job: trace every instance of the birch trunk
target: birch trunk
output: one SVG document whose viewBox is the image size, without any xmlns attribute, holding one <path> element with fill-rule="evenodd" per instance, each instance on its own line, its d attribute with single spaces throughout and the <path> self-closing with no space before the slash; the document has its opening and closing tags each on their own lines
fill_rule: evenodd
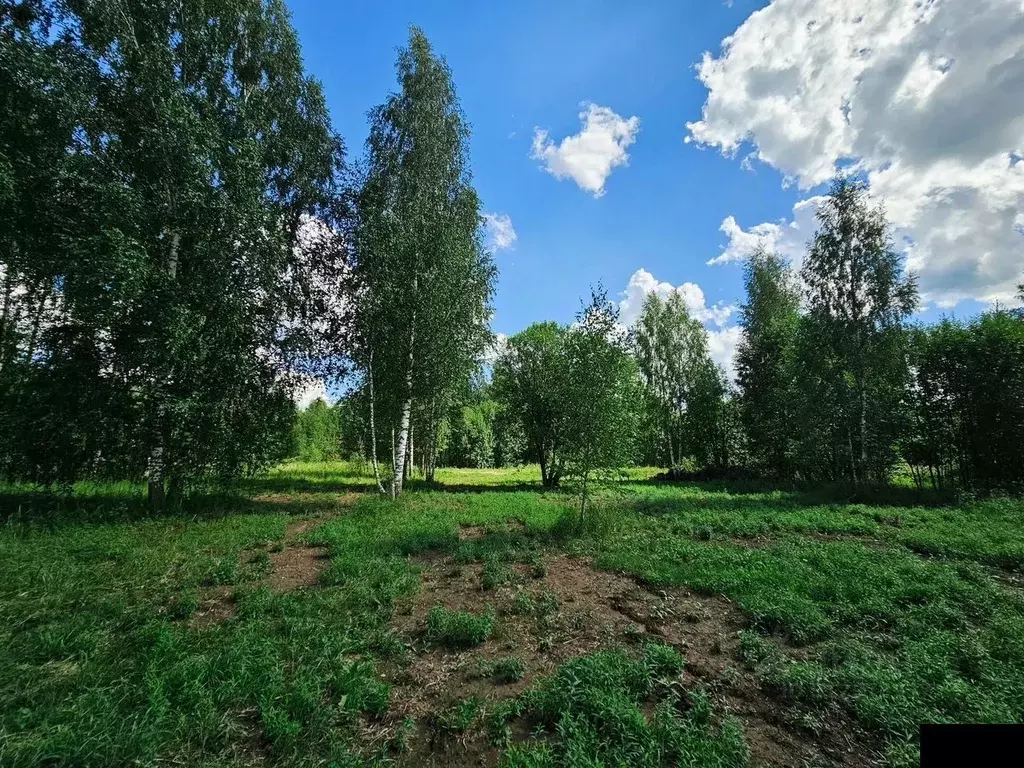
<svg viewBox="0 0 1024 768">
<path fill-rule="evenodd" d="M 406 464 L 406 454 L 408 445 L 412 400 L 411 393 L 403 403 L 400 418 L 395 455 L 394 477 L 392 483 L 392 497 L 396 498 L 401 495 Z M 411 391 L 412 378 L 411 363 L 411 354 L 410 356 L 410 366 L 406 378 L 407 391 Z"/>
<path fill-rule="evenodd" d="M 154 511 L 160 511 L 164 509 L 166 502 L 165 482 L 166 470 L 166 458 L 163 431 L 165 427 L 166 415 L 161 392 L 167 383 L 162 374 L 158 374 L 155 384 L 156 404 L 155 403 L 156 423 L 155 437 L 148 461 L 146 473 L 148 489 L 148 498 L 150 509 Z M 176 281 L 179 257 L 180 235 L 179 231 L 172 231 L 170 238 L 170 247 L 165 269 L 166 276 L 170 282 Z"/>
<path fill-rule="evenodd" d="M 371 458 L 376 485 L 379 493 L 385 493 L 380 474 L 380 470 L 377 457 L 377 449 L 375 415 L 375 399 L 373 369 L 373 353 L 371 348 L 368 371 L 369 381 L 369 395 L 370 399 L 369 406 Z"/>
<path fill-rule="evenodd" d="M 414 425 L 411 424 L 409 430 L 409 437 L 408 452 L 405 469 L 406 469 L 406 475 L 405 479 L 407 480 L 411 477 L 415 467 L 414 456 Z"/>
<path fill-rule="evenodd" d="M 410 319 L 408 357 L 404 385 L 405 389 L 405 398 L 402 404 L 397 445 L 394 460 L 394 473 L 392 483 L 392 497 L 396 498 L 401 494 L 406 466 L 406 455 L 409 439 L 413 392 L 413 382 L 416 314 L 414 308 Z M 412 286 L 413 305 L 415 308 L 415 300 L 418 284 L 418 278 L 414 276 Z"/>
</svg>

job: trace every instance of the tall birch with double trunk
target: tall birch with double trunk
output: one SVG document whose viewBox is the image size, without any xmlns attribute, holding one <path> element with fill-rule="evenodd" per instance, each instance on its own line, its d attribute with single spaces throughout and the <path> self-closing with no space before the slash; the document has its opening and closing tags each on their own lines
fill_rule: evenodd
<svg viewBox="0 0 1024 768">
<path fill-rule="evenodd" d="M 356 280 L 355 323 L 364 350 L 356 360 L 365 369 L 372 354 L 377 419 L 396 428 L 390 493 L 397 497 L 402 491 L 415 401 L 423 403 L 422 412 L 439 416 L 456 385 L 471 374 L 490 338 L 488 324 L 495 269 L 481 242 L 479 201 L 472 186 L 468 163 L 468 127 L 461 111 L 449 68 L 443 59 L 435 55 L 422 31 L 412 28 L 408 45 L 399 52 L 396 68 L 400 89 L 371 112 L 364 177 L 356 197 L 357 219 L 353 276 Z M 436 434 L 436 424 L 425 423 L 426 435 Z"/>
</svg>

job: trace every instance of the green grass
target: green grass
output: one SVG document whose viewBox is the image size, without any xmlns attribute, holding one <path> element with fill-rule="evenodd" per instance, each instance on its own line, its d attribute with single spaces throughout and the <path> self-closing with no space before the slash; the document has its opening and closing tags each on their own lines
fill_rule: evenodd
<svg viewBox="0 0 1024 768">
<path fill-rule="evenodd" d="M 710 702 L 700 693 L 691 694 L 685 705 L 671 688 L 658 688 L 659 677 L 667 663 L 671 670 L 680 670 L 683 662 L 672 649 L 650 650 L 647 659 L 636 660 L 620 649 L 599 652 L 564 663 L 553 675 L 536 684 L 510 713 L 535 721 L 553 738 L 534 744 L 512 746 L 504 755 L 502 766 L 586 766 L 605 765 L 628 766 L 745 766 L 749 753 L 738 721 L 727 717 L 719 728 L 712 725 Z M 653 697 L 657 704 L 652 717 L 646 718 L 640 706 Z"/>
<path fill-rule="evenodd" d="M 505 684 L 516 682 L 522 680 L 526 671 L 526 664 L 521 658 L 510 656 L 481 664 L 480 676 L 493 679 L 496 683 Z"/>
<path fill-rule="evenodd" d="M 461 649 L 468 648 L 481 644 L 490 637 L 494 629 L 495 619 L 493 611 L 488 611 L 479 615 L 469 612 L 451 611 L 438 604 L 431 609 L 427 621 L 427 637 L 430 641 L 449 648 Z"/>
<path fill-rule="evenodd" d="M 396 503 L 367 492 L 373 481 L 349 464 L 289 464 L 232 489 L 192 496 L 180 512 L 153 519 L 146 513 L 141 485 L 81 484 L 62 497 L 19 486 L 0 486 L 0 762 L 2 766 L 156 764 L 239 766 L 258 758 L 270 765 L 348 765 L 391 760 L 409 728 L 373 745 L 365 740 L 366 724 L 388 715 L 394 694 L 379 675 L 385 665 L 405 663 L 410 650 L 390 626 L 397 604 L 418 589 L 419 575 L 409 556 L 447 553 L 458 563 L 481 563 L 491 588 L 511 581 L 511 563 L 525 563 L 541 579 L 546 551 L 586 555 L 599 567 L 636 575 L 652 585 L 676 585 L 733 599 L 750 622 L 742 640 L 742 659 L 781 706 L 809 713 L 843 710 L 875 735 L 893 765 L 913 765 L 919 722 L 1024 722 L 1024 591 L 1006 585 L 1024 568 L 1024 505 L 1012 499 L 932 506 L 905 488 L 854 501 L 843 490 L 775 490 L 751 483 L 652 483 L 647 469 L 597 493 L 595 523 L 574 520 L 572 492 L 541 491 L 535 466 L 514 470 L 441 470 L 433 488 L 418 482 Z M 673 684 L 684 662 L 674 651 L 641 645 L 571 661 L 514 702 L 474 710 L 498 740 L 516 717 L 542 726 L 538 739 L 504 749 L 502 759 L 510 765 L 741 765 L 745 751 L 738 724 L 720 722 L 700 693 Z M 270 558 L 292 515 L 326 515 L 304 538 L 328 549 L 331 559 L 318 588 L 277 595 L 262 584 Z M 436 642 L 474 645 L 494 631 L 494 616 L 438 612 L 428 632 Z M 236 616 L 207 628 L 191 622 L 214 584 L 233 595 Z M 540 583 L 525 577 L 513 611 L 542 619 L 560 608 Z M 483 526 L 489 533 L 480 540 L 459 541 L 459 526 Z M 781 649 L 801 645 L 799 660 Z"/>
</svg>

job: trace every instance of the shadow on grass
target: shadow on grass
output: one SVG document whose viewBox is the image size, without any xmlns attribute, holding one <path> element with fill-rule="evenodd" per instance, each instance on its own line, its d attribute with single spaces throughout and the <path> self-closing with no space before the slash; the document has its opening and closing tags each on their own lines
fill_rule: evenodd
<svg viewBox="0 0 1024 768">
<path fill-rule="evenodd" d="M 249 514 L 282 515 L 303 515 L 336 510 L 338 505 L 332 501 L 306 498 L 284 499 L 267 499 L 253 498 L 230 491 L 221 491 L 190 494 L 178 505 L 169 507 L 162 512 L 152 512 L 143 497 L 127 497 L 122 494 L 91 494 L 86 497 L 69 496 L 41 490 L 37 491 L 0 492 L 0 525 L 48 529 L 69 525 L 96 525 L 178 519 L 193 521 L 219 519 L 230 515 Z"/>
<path fill-rule="evenodd" d="M 411 491 L 427 491 L 471 494 L 500 492 L 519 493 L 525 492 L 548 493 L 555 493 L 562 492 L 560 488 L 550 489 L 543 486 L 538 482 L 522 482 L 510 484 L 498 484 L 490 485 L 482 484 L 431 482 L 415 479 L 406 481 L 405 488 Z"/>
<path fill-rule="evenodd" d="M 372 479 L 353 475 L 356 481 L 352 482 L 330 480 L 320 481 L 284 476 L 272 476 L 247 479 L 239 482 L 238 486 L 241 491 L 256 493 L 339 493 L 364 493 L 376 491 L 376 485 Z"/>
</svg>

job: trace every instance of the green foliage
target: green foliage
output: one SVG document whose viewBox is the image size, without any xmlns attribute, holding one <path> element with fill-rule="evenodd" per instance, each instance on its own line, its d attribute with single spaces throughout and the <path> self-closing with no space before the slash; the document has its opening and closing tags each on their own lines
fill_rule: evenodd
<svg viewBox="0 0 1024 768">
<path fill-rule="evenodd" d="M 421 439 L 427 447 L 427 479 L 432 479 L 441 418 L 454 393 L 471 375 L 491 337 L 487 324 L 496 271 L 481 242 L 479 200 L 471 182 L 468 160 L 468 130 L 446 61 L 435 55 L 422 31 L 412 28 L 408 46 L 400 50 L 396 67 L 400 90 L 371 111 L 366 170 L 358 192 L 353 275 L 356 283 L 354 325 L 356 363 L 375 381 L 377 420 L 398 430 L 393 492 L 400 492 L 415 401 L 422 421 Z"/>
<path fill-rule="evenodd" d="M 747 260 L 744 274 L 747 299 L 741 310 L 741 326 L 743 333 L 736 355 L 737 382 L 740 392 L 741 416 L 749 453 L 754 466 L 774 476 L 791 477 L 794 470 L 792 458 L 793 442 L 797 436 L 791 384 L 795 373 L 795 345 L 800 322 L 799 310 L 800 296 L 796 282 L 787 265 L 778 255 L 758 250 Z"/>
<path fill-rule="evenodd" d="M 482 713 L 482 704 L 478 698 L 473 697 L 444 710 L 436 715 L 433 720 L 433 724 L 439 736 L 444 737 L 465 733 Z"/>
<path fill-rule="evenodd" d="M 552 675 L 536 684 L 523 698 L 522 714 L 537 720 L 558 738 L 546 743 L 517 745 L 504 752 L 502 766 L 585 766 L 602 765 L 631 766 L 743 766 L 747 764 L 748 750 L 738 721 L 727 717 L 719 730 L 711 725 L 710 706 L 705 698 L 692 693 L 689 710 L 681 715 L 679 702 L 672 694 L 658 704 L 651 720 L 646 719 L 639 706 L 655 692 L 656 677 L 661 673 L 657 662 L 650 665 L 634 660 L 621 650 L 599 652 L 564 663 Z M 653 652 L 663 662 L 668 662 L 667 653 Z M 672 658 L 671 668 L 682 667 Z"/>
<path fill-rule="evenodd" d="M 646 297 L 635 330 L 635 350 L 640 374 L 643 379 L 655 419 L 655 429 L 660 438 L 662 462 L 675 474 L 682 465 L 685 457 L 693 457 L 699 467 L 723 468 L 730 463 L 730 426 L 723 401 L 726 393 L 724 377 L 711 360 L 706 331 L 700 321 L 690 317 L 681 293 L 674 290 L 666 300 L 654 291 Z"/>
<path fill-rule="evenodd" d="M 500 409 L 500 418 L 515 424 L 524 436 L 525 448 L 522 459 L 539 462 L 543 486 L 557 487 L 564 471 L 564 438 L 567 417 L 565 403 L 567 395 L 566 330 L 554 322 L 536 323 L 508 339 L 505 348 L 494 365 L 492 388 Z"/>
<path fill-rule="evenodd" d="M 472 402 L 457 405 L 453 410 L 448 420 L 447 445 L 442 454 L 441 463 L 446 466 L 485 468 L 495 466 L 498 459 L 498 435 L 495 426 L 498 404 L 494 401 L 480 395 Z"/>
<path fill-rule="evenodd" d="M 956 485 L 967 489 L 1015 491 L 1024 489 L 1024 422 L 1024 320 L 1013 313 L 1001 310 L 986 313 L 966 324 L 948 319 L 928 328 L 917 329 L 911 339 L 916 383 L 911 400 L 913 428 L 903 443 L 903 454 L 914 471 L 919 487 L 927 483 L 940 488 Z"/>
<path fill-rule="evenodd" d="M 495 554 L 489 554 L 484 560 L 481 577 L 482 585 L 485 590 L 492 590 L 498 587 L 511 583 L 514 579 L 515 573 L 508 565 L 504 563 Z"/>
<path fill-rule="evenodd" d="M 869 207 L 863 183 L 839 177 L 816 214 L 819 226 L 801 269 L 807 308 L 797 343 L 797 399 L 799 403 L 799 442 L 797 448 L 802 475 L 818 478 L 843 479 L 858 483 L 885 482 L 896 459 L 896 442 L 905 428 L 902 404 L 909 382 L 905 322 L 917 305 L 916 283 L 903 274 L 902 258 L 893 247 L 883 209 Z"/>
<path fill-rule="evenodd" d="M 496 682 L 502 684 L 508 684 L 522 680 L 525 675 L 525 663 L 520 657 L 510 656 L 487 663 L 482 666 L 481 675 L 491 678 Z"/>
<path fill-rule="evenodd" d="M 339 458 L 342 442 L 341 408 L 331 406 L 318 397 L 306 408 L 296 413 L 295 432 L 296 454 L 302 461 L 313 462 L 335 459 Z"/>
<path fill-rule="evenodd" d="M 305 74 L 286 8 L 277 0 L 254 4 L 217 0 L 198 10 L 185 3 L 130 3 L 115 14 L 96 5 L 35 0 L 0 15 L 0 79 L 5 100 L 0 131 L 0 215 L 7 243 L 0 254 L 3 311 L 0 320 L 0 473 L 36 482 L 68 484 L 85 477 L 151 477 L 154 505 L 192 478 L 233 478 L 281 459 L 287 448 L 299 360 L 316 360 L 328 335 L 313 327 L 312 317 L 330 327 L 325 297 L 336 290 L 341 255 L 333 228 L 344 213 L 337 201 L 343 153 L 340 138 L 332 131 L 320 84 Z"/>
<path fill-rule="evenodd" d="M 480 644 L 489 638 L 493 631 L 495 619 L 493 610 L 480 615 L 469 612 L 451 611 L 438 604 L 431 609 L 427 621 L 427 638 L 433 642 L 451 648 L 469 648 Z"/>
<path fill-rule="evenodd" d="M 625 339 L 618 324 L 618 309 L 608 299 L 604 288 L 599 288 L 579 313 L 576 324 L 567 332 L 565 342 L 565 386 L 563 404 L 563 437 L 566 475 L 578 478 L 581 484 L 580 516 L 585 516 L 590 481 L 594 475 L 612 472 L 631 461 L 635 444 L 635 406 L 639 399 L 636 363 L 627 352 Z"/>
<path fill-rule="evenodd" d="M 644 652 L 644 664 L 650 676 L 654 679 L 670 679 L 681 674 L 685 665 L 685 660 L 674 648 L 659 643 L 651 642 L 646 645 Z"/>
</svg>

